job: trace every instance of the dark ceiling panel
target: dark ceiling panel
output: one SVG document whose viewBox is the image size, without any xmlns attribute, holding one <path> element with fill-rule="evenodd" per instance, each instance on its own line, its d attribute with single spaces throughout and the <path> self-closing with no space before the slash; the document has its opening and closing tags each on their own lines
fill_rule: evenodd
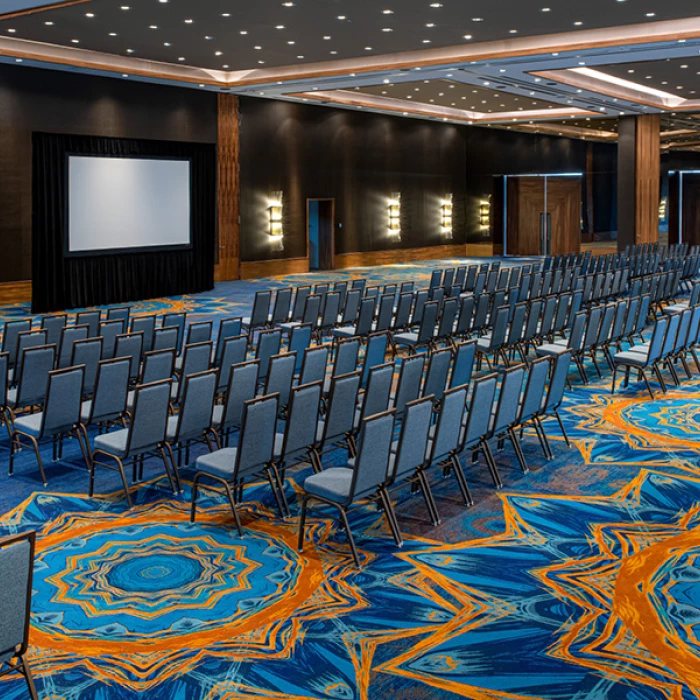
<svg viewBox="0 0 700 700">
<path fill-rule="evenodd" d="M 626 63 L 597 67 L 600 71 L 617 77 L 688 99 L 700 99 L 700 57 L 685 58 L 633 63 Z"/>
<path fill-rule="evenodd" d="M 492 0 L 486 4 L 458 0 L 386 0 L 380 4 L 375 0 L 297 0 L 293 4 L 274 0 L 235 1 L 231 0 L 168 0 L 95 0 L 87 3 L 0 22 L 0 32 L 27 39 L 155 60 L 214 69 L 235 70 L 305 63 L 477 42 L 691 17 L 699 13 L 697 0 L 676 0 L 672 2 L 591 0 L 581 3 L 564 0 Z"/>
</svg>

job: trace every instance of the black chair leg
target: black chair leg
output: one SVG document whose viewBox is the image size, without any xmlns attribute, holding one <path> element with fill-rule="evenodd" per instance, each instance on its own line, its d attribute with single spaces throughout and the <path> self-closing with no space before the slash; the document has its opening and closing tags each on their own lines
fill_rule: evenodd
<svg viewBox="0 0 700 700">
<path fill-rule="evenodd" d="M 384 488 L 380 487 L 379 492 L 385 515 L 397 547 L 403 547 L 403 542 L 402 537 L 391 500 L 388 494 Z"/>
<path fill-rule="evenodd" d="M 308 499 L 308 495 L 304 494 L 302 501 L 301 509 L 299 526 L 298 547 L 298 552 L 303 553 L 304 537 L 305 525 L 307 509 Z"/>
<path fill-rule="evenodd" d="M 453 471 L 462 495 L 464 502 L 467 507 L 473 506 L 474 502 L 472 497 L 463 471 L 461 465 L 457 456 L 453 454 L 450 458 L 450 461 L 453 467 Z"/>
<path fill-rule="evenodd" d="M 495 459 L 487 441 L 483 440 L 481 444 L 486 462 L 495 486 L 500 491 L 503 487 L 503 483 L 496 465 Z M 478 450 L 474 454 L 478 456 Z"/>
<path fill-rule="evenodd" d="M 525 475 L 529 473 L 529 468 L 516 433 L 515 432 L 512 427 L 507 429 L 508 435 L 510 439 L 514 449 L 522 471 Z"/>
<path fill-rule="evenodd" d="M 199 482 L 200 474 L 196 473 L 193 481 L 192 488 L 191 510 L 190 513 L 190 522 L 194 524 L 196 517 L 196 505 L 198 496 L 199 488 Z"/>
<path fill-rule="evenodd" d="M 556 408 L 553 412 L 558 422 L 561 431 L 565 439 L 566 444 L 569 449 L 571 446 L 571 444 L 560 415 Z"/>
<path fill-rule="evenodd" d="M 422 492 L 433 526 L 438 526 L 441 521 L 431 489 L 425 473 L 422 469 L 419 469 L 417 473 L 418 477 L 418 483 Z"/>
<path fill-rule="evenodd" d="M 352 532 L 351 531 L 346 511 L 342 507 L 338 506 L 341 517 L 347 536 L 353 558 L 358 569 L 362 568 Z"/>
<path fill-rule="evenodd" d="M 240 519 L 233 496 L 230 486 L 227 482 L 223 482 L 227 495 L 234 517 L 237 529 L 240 537 L 243 539 L 244 535 Z"/>
</svg>

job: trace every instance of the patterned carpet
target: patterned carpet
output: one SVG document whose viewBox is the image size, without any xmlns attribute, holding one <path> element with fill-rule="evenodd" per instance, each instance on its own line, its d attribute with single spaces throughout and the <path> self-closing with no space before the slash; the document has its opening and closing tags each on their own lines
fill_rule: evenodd
<svg viewBox="0 0 700 700">
<path fill-rule="evenodd" d="M 68 444 L 62 464 L 46 464 L 50 491 L 44 491 L 30 453 L 20 453 L 14 478 L 4 477 L 0 491 L 0 533 L 38 529 L 31 657 L 41 697 L 50 700 L 206 700 L 332 698 L 343 700 L 470 698 L 481 700 L 560 699 L 688 700 L 700 697 L 700 474 L 698 465 L 700 377 L 652 402 L 639 384 L 611 397 L 609 376 L 567 394 L 563 417 L 574 445 L 568 451 L 555 426 L 548 426 L 557 458 L 545 462 L 533 433 L 523 442 L 532 473 L 523 476 L 510 448 L 495 454 L 507 488 L 496 494 L 484 464 L 465 466 L 477 505 L 465 511 L 453 481 L 431 476 L 443 525 L 431 528 L 420 497 L 398 491 L 398 513 L 406 544 L 398 551 L 379 512 L 372 505 L 353 511 L 351 522 L 365 566 L 360 573 L 354 568 L 346 539 L 329 510 L 313 510 L 308 522 L 308 543 L 303 555 L 296 552 L 297 519 L 296 492 L 308 469 L 291 470 L 286 485 L 293 518 L 281 522 L 266 483 L 245 490 L 244 539 L 237 537 L 228 506 L 217 496 L 202 496 L 197 524 L 189 525 L 189 485 L 182 499 L 173 499 L 158 463 L 147 464 L 148 484 L 136 492 L 136 508 L 126 512 L 115 474 L 97 472 L 98 499 L 86 498 L 87 476 L 76 444 Z M 145 303 L 143 309 L 183 308 L 205 318 L 249 309 L 254 291 L 270 285 L 261 281 L 221 284 L 213 294 Z M 371 270 L 373 280 L 425 280 L 435 262 Z M 12 700 L 27 697 L 23 681 L 0 679 L 0 698 Z M 0 309 L 0 317 L 22 315 L 25 309 Z M 1 462 L 7 462 L 8 441 L 0 441 Z M 328 276 L 365 276 L 363 271 Z"/>
</svg>

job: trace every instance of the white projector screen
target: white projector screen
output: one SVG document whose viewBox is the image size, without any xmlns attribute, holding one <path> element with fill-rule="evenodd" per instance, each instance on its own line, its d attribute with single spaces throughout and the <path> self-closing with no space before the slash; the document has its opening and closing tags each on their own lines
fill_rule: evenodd
<svg viewBox="0 0 700 700">
<path fill-rule="evenodd" d="M 132 249 L 186 247 L 191 245 L 190 160 L 77 156 L 69 155 L 68 160 L 68 221 L 67 252 L 74 254 L 97 254 Z"/>
</svg>

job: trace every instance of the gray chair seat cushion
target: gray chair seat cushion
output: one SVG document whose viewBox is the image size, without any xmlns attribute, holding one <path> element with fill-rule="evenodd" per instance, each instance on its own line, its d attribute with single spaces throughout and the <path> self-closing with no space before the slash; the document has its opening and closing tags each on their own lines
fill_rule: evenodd
<svg viewBox="0 0 700 700">
<path fill-rule="evenodd" d="M 650 347 L 651 343 L 645 343 L 643 344 L 638 344 L 629 348 L 627 352 L 634 352 L 640 354 L 648 354 Z"/>
<path fill-rule="evenodd" d="M 664 308 L 664 314 L 670 314 L 679 313 L 689 308 L 689 302 L 682 302 L 676 304 L 670 305 Z"/>
<path fill-rule="evenodd" d="M 346 504 L 348 501 L 353 479 L 353 470 L 350 468 L 339 467 L 328 469 L 318 474 L 315 474 L 307 478 L 304 483 L 304 488 L 307 493 L 312 494 L 339 504 Z"/>
<path fill-rule="evenodd" d="M 7 405 L 10 407 L 14 407 L 17 401 L 17 397 L 18 389 L 9 389 L 7 393 Z"/>
<path fill-rule="evenodd" d="M 477 349 L 482 351 L 486 351 L 490 350 L 491 341 L 491 337 L 482 337 L 477 340 Z"/>
<path fill-rule="evenodd" d="M 171 393 L 171 400 L 175 400 L 178 399 L 180 390 L 180 386 L 179 382 L 174 382 L 172 386 Z"/>
<path fill-rule="evenodd" d="M 172 416 L 168 418 L 166 434 L 166 440 L 171 443 L 174 440 L 177 429 L 179 416 Z"/>
<path fill-rule="evenodd" d="M 236 446 L 231 448 L 225 448 L 199 457 L 196 461 L 196 467 L 197 471 L 212 475 L 229 481 L 233 476 L 237 452 Z"/>
<path fill-rule="evenodd" d="M 281 457 L 284 440 L 284 433 L 276 433 L 274 447 L 274 456 L 277 460 Z"/>
<path fill-rule="evenodd" d="M 175 370 L 180 371 L 182 368 L 184 360 L 184 358 L 182 355 L 175 358 L 175 365 L 174 363 Z"/>
<path fill-rule="evenodd" d="M 16 430 L 25 434 L 37 437 L 41 434 L 41 430 L 43 414 L 41 412 L 18 418 L 14 422 Z"/>
<path fill-rule="evenodd" d="M 405 333 L 401 333 L 394 336 L 393 335 L 393 339 L 396 344 L 413 345 L 417 344 L 418 340 L 418 333 L 410 332 Z"/>
<path fill-rule="evenodd" d="M 568 349 L 567 345 L 554 342 L 556 343 L 544 344 L 536 348 L 536 353 L 538 357 L 547 356 L 552 357 L 560 355 L 566 352 Z"/>
<path fill-rule="evenodd" d="M 345 338 L 354 337 L 355 333 L 355 328 L 354 324 L 353 326 L 344 326 L 340 328 L 336 328 L 332 330 L 332 335 L 336 337 L 340 337 Z"/>
<path fill-rule="evenodd" d="M 92 408 L 92 400 L 87 400 L 82 403 L 80 416 L 81 422 L 87 425 L 88 421 L 90 420 Z"/>
<path fill-rule="evenodd" d="M 131 391 L 128 393 L 127 400 L 127 411 L 131 412 L 133 410 L 135 402 L 135 391 Z"/>
<path fill-rule="evenodd" d="M 224 405 L 215 405 L 213 411 L 212 424 L 214 428 L 219 428 L 222 423 L 224 412 Z"/>
<path fill-rule="evenodd" d="M 278 328 L 286 332 L 291 332 L 293 329 L 302 325 L 301 322 L 295 322 L 289 322 L 277 324 Z"/>
<path fill-rule="evenodd" d="M 95 450 L 99 450 L 118 457 L 123 457 L 126 453 L 128 434 L 128 429 L 122 429 L 106 434 L 97 436 L 94 441 L 94 446 Z"/>
<path fill-rule="evenodd" d="M 647 362 L 647 355 L 643 353 L 638 353 L 626 351 L 614 355 L 613 360 L 615 364 L 621 364 L 644 367 Z"/>
</svg>

